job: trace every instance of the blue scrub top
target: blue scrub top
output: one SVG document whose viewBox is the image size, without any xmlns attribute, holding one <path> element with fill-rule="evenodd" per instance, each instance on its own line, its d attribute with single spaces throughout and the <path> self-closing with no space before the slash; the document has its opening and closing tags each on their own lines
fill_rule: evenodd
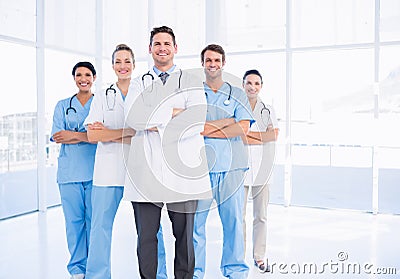
<svg viewBox="0 0 400 279">
<path fill-rule="evenodd" d="M 57 183 L 65 183 L 91 181 L 93 178 L 93 172 L 96 149 L 97 145 L 85 142 L 74 144 L 62 144 L 60 150 L 58 160 Z M 76 110 L 76 114 L 72 109 L 68 109 L 68 115 L 65 113 L 70 106 L 71 97 L 58 102 L 55 108 L 51 135 L 62 130 L 72 130 L 80 132 L 85 132 L 86 130 L 83 123 L 88 114 L 93 97 L 92 96 L 83 107 L 75 95 L 72 99 L 72 107 Z M 52 136 L 49 140 L 53 141 Z"/>
<path fill-rule="evenodd" d="M 225 118 L 234 118 L 236 122 L 243 120 L 250 120 L 250 125 L 255 122 L 247 96 L 240 88 L 232 86 L 229 106 L 223 103 L 229 98 L 230 87 L 228 83 L 224 83 L 219 90 L 215 93 L 209 88 L 207 84 L 204 84 L 208 107 L 207 110 L 207 121 L 217 120 Z M 206 150 L 208 165 L 210 172 L 223 172 L 241 169 L 248 169 L 248 156 L 247 151 L 240 136 L 232 138 L 213 138 L 205 137 Z"/>
</svg>

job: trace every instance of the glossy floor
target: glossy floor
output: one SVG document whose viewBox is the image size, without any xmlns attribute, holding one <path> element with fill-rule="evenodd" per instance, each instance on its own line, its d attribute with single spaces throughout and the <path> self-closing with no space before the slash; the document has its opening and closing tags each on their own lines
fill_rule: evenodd
<svg viewBox="0 0 400 279">
<path fill-rule="evenodd" d="M 250 266 L 249 278 L 384 278 L 400 278 L 400 216 L 380 214 L 375 216 L 369 213 L 343 210 L 333 210 L 299 207 L 285 207 L 273 204 L 269 206 L 268 255 L 272 269 L 271 273 L 261 274 L 252 266 L 251 251 L 251 228 L 248 228 L 248 243 L 246 258 Z M 63 213 L 60 207 L 55 207 L 44 213 L 34 213 L 6 220 L 0 222 L 0 279 L 68 279 L 69 275 L 65 267 L 68 257 L 64 229 Z M 129 203 L 122 202 L 115 221 L 112 252 L 112 267 L 113 279 L 139 278 L 136 254 L 136 235 L 134 227 L 133 213 Z M 207 269 L 206 278 L 213 279 L 223 278 L 219 270 L 222 242 L 222 231 L 217 211 L 212 210 L 207 223 Z M 172 271 L 173 238 L 171 236 L 171 229 L 168 217 L 164 213 L 162 221 L 165 233 L 169 278 L 173 278 Z M 248 211 L 250 214 L 252 204 L 248 203 Z M 393 273 L 377 275 L 373 273 Z M 247 216 L 249 224 L 252 217 Z"/>
</svg>

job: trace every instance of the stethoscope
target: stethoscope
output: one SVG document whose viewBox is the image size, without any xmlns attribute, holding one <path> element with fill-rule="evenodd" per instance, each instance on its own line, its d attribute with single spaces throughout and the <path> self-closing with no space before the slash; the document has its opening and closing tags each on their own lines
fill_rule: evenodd
<svg viewBox="0 0 400 279">
<path fill-rule="evenodd" d="M 262 109 L 261 107 L 261 113 L 260 111 L 262 122 L 263 120 L 264 125 L 268 127 L 271 113 L 270 112 L 270 111 L 262 101 L 261 102 L 261 103 L 263 107 Z M 266 124 L 263 117 L 263 113 L 265 112 L 269 112 L 268 113 L 267 123 Z"/>
<path fill-rule="evenodd" d="M 115 84 L 111 84 L 109 88 L 107 88 L 105 93 L 106 97 L 106 102 L 108 110 L 110 111 L 114 109 L 116 100 L 116 93 L 117 93 L 115 88 L 113 88 L 113 85 Z M 110 95 L 112 99 L 112 105 L 110 108 Z"/>
<path fill-rule="evenodd" d="M 69 102 L 69 106 L 66 110 L 66 120 L 69 130 L 78 132 L 79 128 L 79 123 L 77 117 L 77 112 L 75 108 L 72 105 L 73 97 L 74 99 L 77 95 L 77 93 L 70 98 Z M 72 120 L 71 117 L 72 117 L 70 112 L 71 110 L 74 114 L 74 116 Z M 75 126 L 76 123 L 76 128 Z"/>
<path fill-rule="evenodd" d="M 77 93 L 70 98 L 69 102 L 69 106 L 66 110 L 66 120 L 69 130 L 78 132 L 80 128 L 79 122 L 77 118 L 77 111 L 72 105 L 73 97 L 74 99 L 77 95 Z M 74 115 L 73 119 L 71 119 L 72 115 L 71 117 L 70 111 L 73 111 Z M 72 124 L 76 123 L 76 128 L 75 125 Z M 93 93 L 92 96 L 94 95 Z"/>
<path fill-rule="evenodd" d="M 70 110 L 71 110 L 76 113 L 77 113 L 76 109 L 72 106 L 72 102 L 73 98 L 75 98 L 77 95 L 77 93 L 75 94 L 70 98 L 69 102 L 69 106 L 66 110 L 66 115 L 68 116 Z"/>
<path fill-rule="evenodd" d="M 151 80 L 151 90 L 150 92 L 154 91 L 153 90 L 153 83 L 155 79 L 152 73 L 151 74 L 149 70 L 147 73 L 143 74 L 141 78 L 142 82 L 143 88 L 145 88 L 145 84 L 144 79 L 145 81 L 146 76 L 150 76 Z M 181 83 L 182 71 L 183 70 L 179 69 L 180 72 L 178 82 L 178 86 L 177 90 L 180 90 L 181 88 Z"/>
<path fill-rule="evenodd" d="M 225 100 L 224 100 L 223 104 L 226 106 L 230 105 L 231 101 L 230 101 L 232 93 L 232 86 L 229 84 L 231 83 L 225 82 L 229 87 L 229 94 L 227 99 Z M 206 96 L 208 96 L 207 92 L 205 92 Z"/>
</svg>

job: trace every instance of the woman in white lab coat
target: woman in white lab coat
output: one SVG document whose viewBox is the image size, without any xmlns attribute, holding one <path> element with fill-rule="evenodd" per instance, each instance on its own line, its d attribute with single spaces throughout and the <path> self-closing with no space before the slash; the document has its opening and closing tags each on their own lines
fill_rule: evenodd
<svg viewBox="0 0 400 279">
<path fill-rule="evenodd" d="M 92 200 L 93 206 L 92 229 L 92 236 L 89 251 L 89 258 L 86 279 L 111 279 L 110 255 L 113 221 L 123 194 L 126 169 L 124 159 L 129 149 L 131 138 L 136 133 L 133 129 L 125 128 L 124 105 L 125 99 L 127 95 L 132 73 L 135 65 L 134 54 L 129 46 L 122 44 L 117 45 L 112 55 L 112 66 L 118 78 L 117 82 L 112 84 L 94 99 L 85 123 L 88 127 L 88 138 L 99 143 L 95 159 Z M 157 279 L 167 278 L 164 244 L 161 227 L 158 234 L 159 242 L 158 250 L 159 260 Z"/>
<path fill-rule="evenodd" d="M 274 143 L 277 139 L 279 131 L 276 118 L 275 113 L 272 107 L 263 103 L 258 95 L 263 85 L 262 75 L 256 70 L 249 70 L 244 74 L 243 81 L 243 87 L 247 95 L 256 123 L 252 125 L 246 137 L 243 138 L 244 143 L 248 145 L 249 165 L 249 170 L 247 171 L 244 183 L 245 189 L 245 200 L 243 214 L 243 222 L 244 238 L 246 243 L 246 208 L 248 195 L 251 190 L 252 200 L 253 198 L 253 253 L 254 265 L 258 268 L 260 272 L 267 272 L 269 268 L 266 256 L 267 220 L 267 208 L 269 201 L 269 193 L 270 177 L 274 161 L 275 151 L 275 145 Z"/>
</svg>

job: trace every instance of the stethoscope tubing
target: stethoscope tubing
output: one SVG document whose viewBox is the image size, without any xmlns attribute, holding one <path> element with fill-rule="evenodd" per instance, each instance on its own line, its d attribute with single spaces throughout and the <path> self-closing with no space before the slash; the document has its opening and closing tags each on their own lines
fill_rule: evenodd
<svg viewBox="0 0 400 279">
<path fill-rule="evenodd" d="M 150 73 L 150 69 L 147 73 L 143 74 L 141 78 L 143 87 L 145 87 L 144 81 L 146 76 L 150 76 L 152 81 L 152 83 L 155 79 L 152 73 Z M 179 69 L 180 72 L 178 80 L 178 90 L 182 89 L 181 88 L 181 83 L 182 71 L 183 70 Z"/>
<path fill-rule="evenodd" d="M 271 118 L 271 113 L 270 111 L 262 101 L 261 102 L 261 103 L 263 107 L 261 110 L 260 115 L 261 113 L 261 118 L 263 122 L 266 126 L 268 126 L 270 118 Z M 267 111 L 268 112 L 268 116 L 267 123 L 264 122 L 263 115 L 263 111 Z"/>
<path fill-rule="evenodd" d="M 230 105 L 230 101 L 232 93 L 232 87 L 230 83 L 226 82 L 225 82 L 229 87 L 229 94 L 227 99 L 225 100 L 224 100 L 223 104 L 226 106 Z M 207 92 L 205 92 L 205 93 L 207 97 Z"/>
<path fill-rule="evenodd" d="M 70 110 L 71 110 L 75 112 L 76 113 L 77 113 L 76 109 L 72 106 L 72 102 L 73 98 L 75 98 L 77 95 L 77 93 L 75 94 L 70 98 L 69 102 L 69 106 L 66 110 L 66 114 L 67 116 Z"/>
</svg>

